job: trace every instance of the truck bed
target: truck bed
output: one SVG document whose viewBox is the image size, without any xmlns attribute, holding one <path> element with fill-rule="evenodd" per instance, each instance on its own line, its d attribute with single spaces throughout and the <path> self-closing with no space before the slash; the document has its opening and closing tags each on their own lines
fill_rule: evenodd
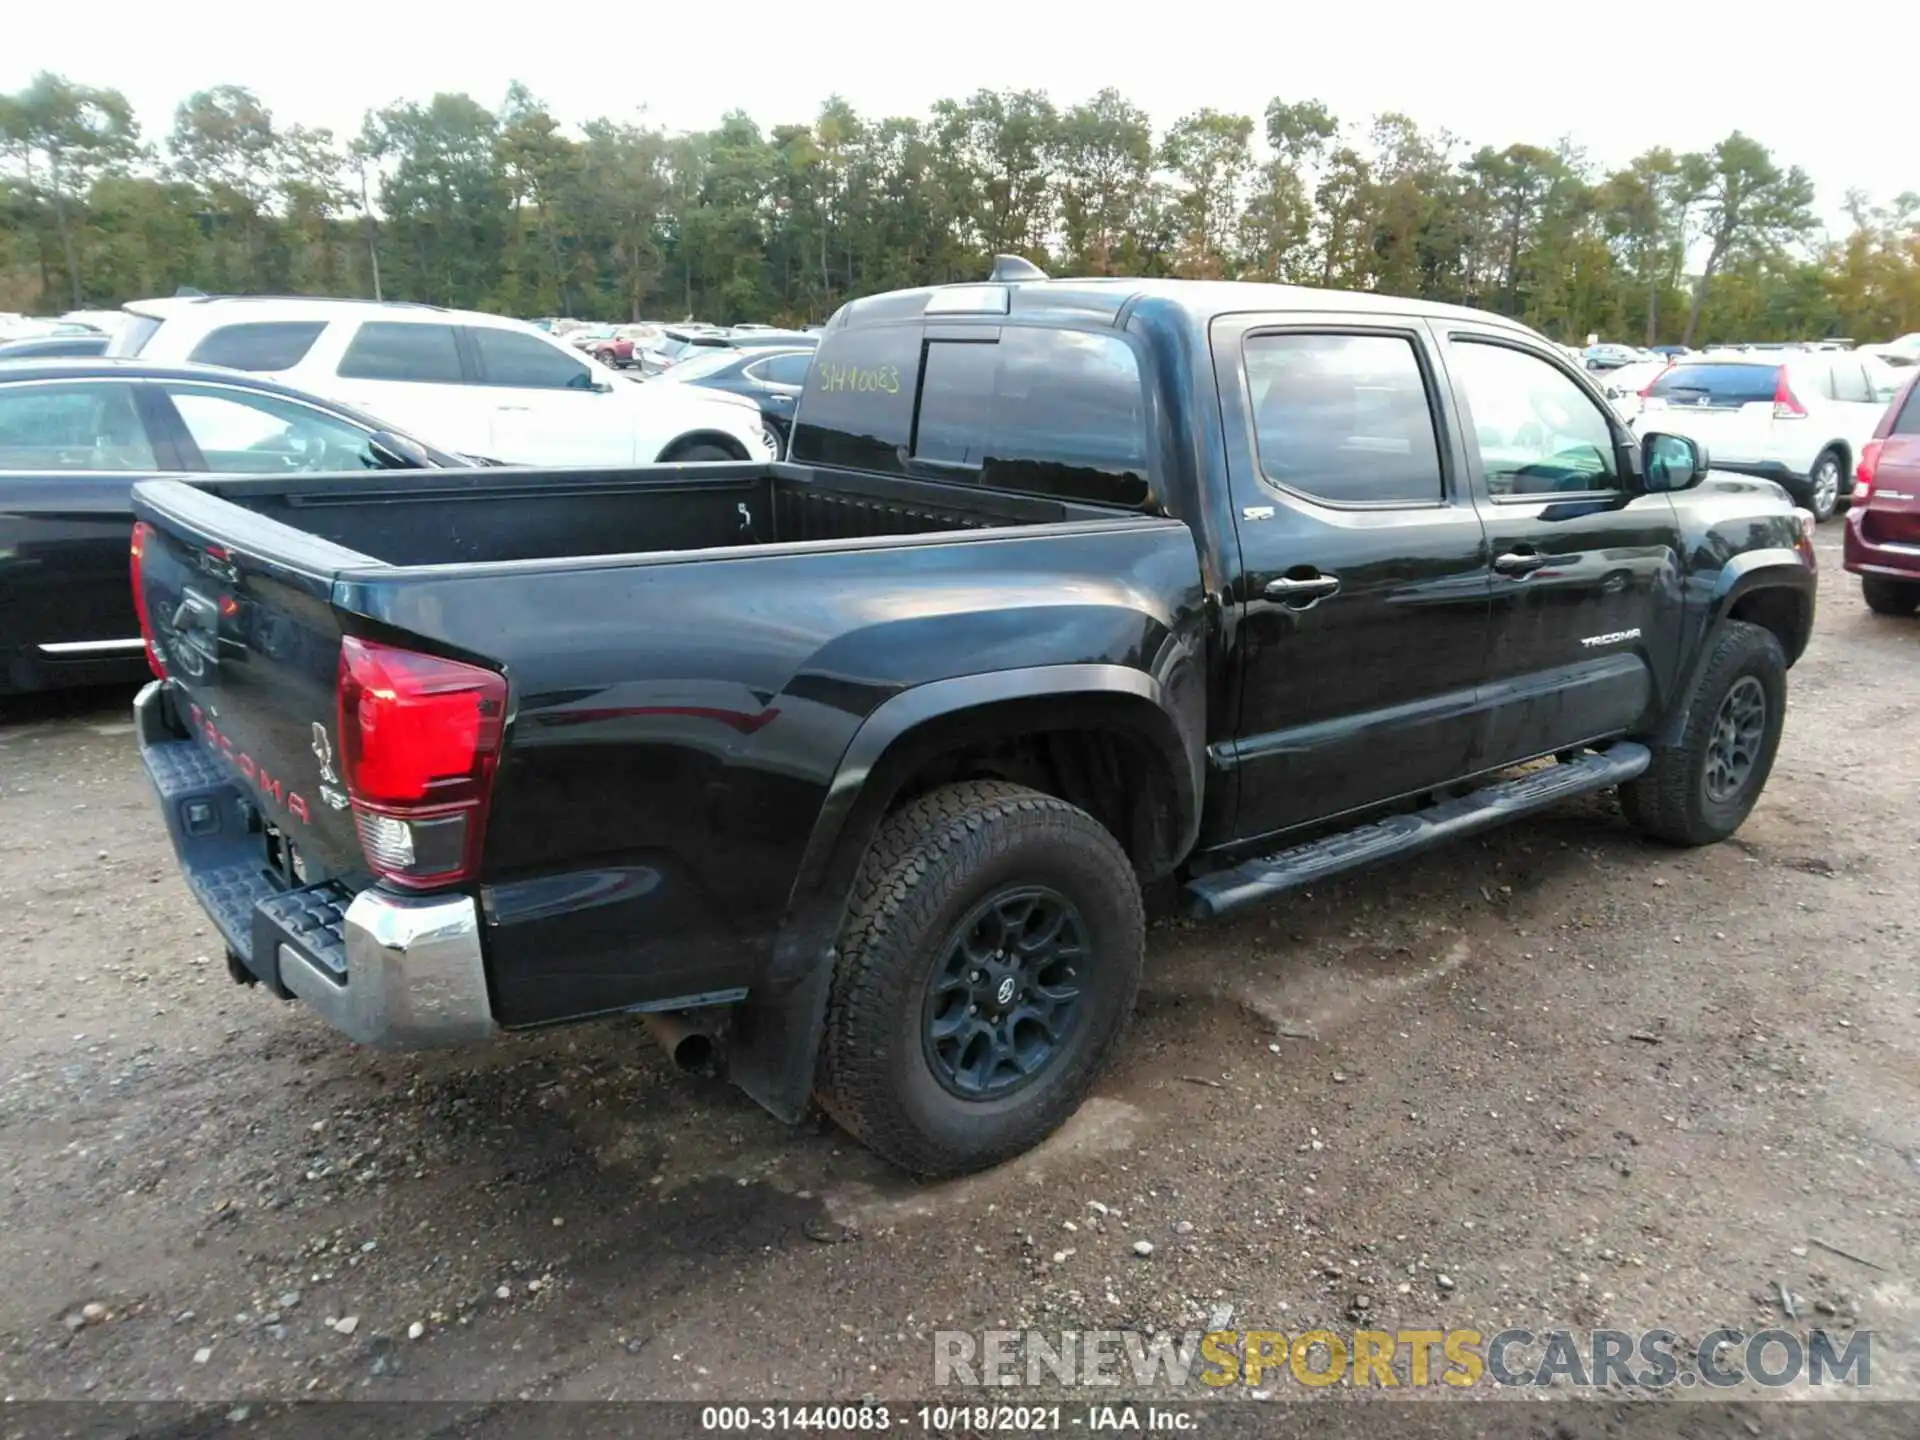
<svg viewBox="0 0 1920 1440">
<path fill-rule="evenodd" d="M 881 706 L 920 687 L 1010 677 L 1047 717 L 1041 673 L 1097 672 L 1137 698 L 1149 723 L 1176 725 L 1198 755 L 1204 707 L 1203 588 L 1192 534 L 1179 520 L 942 484 L 747 464 L 649 467 L 622 472 L 497 470 L 142 482 L 136 489 L 136 582 L 169 683 L 144 737 L 168 813 L 181 821 L 175 840 L 237 958 L 275 988 L 292 921 L 338 911 L 373 883 L 344 781 L 350 715 L 338 696 L 348 638 L 501 675 L 507 708 L 479 868 L 461 887 L 481 899 L 495 1018 L 510 1026 L 734 991 L 754 984 L 852 738 Z"/>
<path fill-rule="evenodd" d="M 793 542 L 895 537 L 1086 518 L 1112 519 L 1116 512 L 1089 505 L 984 492 L 951 485 L 884 477 L 824 477 L 807 467 L 742 463 L 655 466 L 615 471 L 518 471 L 496 468 L 461 471 L 382 472 L 378 477 L 343 475 L 195 480 L 191 488 L 371 560 L 406 567 L 698 551 Z M 170 509 L 199 510 L 176 489 Z"/>
</svg>

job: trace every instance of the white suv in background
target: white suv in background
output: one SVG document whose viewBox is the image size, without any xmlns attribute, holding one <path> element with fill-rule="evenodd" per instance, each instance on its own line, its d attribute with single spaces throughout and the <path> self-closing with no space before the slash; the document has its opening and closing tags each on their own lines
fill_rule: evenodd
<svg viewBox="0 0 1920 1440">
<path fill-rule="evenodd" d="M 774 459 L 779 447 L 750 400 L 693 387 L 636 383 L 531 326 L 504 317 L 421 305 L 318 298 L 186 296 L 133 302 L 107 353 L 159 361 L 195 361 L 266 375 L 311 393 L 351 405 L 444 448 L 509 464 L 619 467 L 656 462 Z"/>
<path fill-rule="evenodd" d="M 1632 423 L 1637 430 L 1677 433 L 1705 446 L 1711 468 L 1773 479 L 1822 522 L 1832 516 L 1852 490 L 1856 463 L 1900 383 L 1899 373 L 1874 357 L 1846 351 L 1737 350 L 1688 355 L 1661 371 L 1641 393 L 1641 410 Z"/>
</svg>

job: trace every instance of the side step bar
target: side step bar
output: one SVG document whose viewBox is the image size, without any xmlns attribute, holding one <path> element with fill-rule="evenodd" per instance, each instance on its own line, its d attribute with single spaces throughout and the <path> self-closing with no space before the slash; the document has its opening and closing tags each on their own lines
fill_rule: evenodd
<svg viewBox="0 0 1920 1440">
<path fill-rule="evenodd" d="M 1200 918 L 1216 918 L 1283 893 L 1391 857 L 1398 857 L 1500 824 L 1573 796 L 1616 786 L 1642 774 L 1652 759 L 1646 746 L 1624 741 L 1566 763 L 1548 766 L 1415 812 L 1396 815 L 1248 861 L 1236 867 L 1196 877 L 1184 886 L 1187 913 Z"/>
</svg>

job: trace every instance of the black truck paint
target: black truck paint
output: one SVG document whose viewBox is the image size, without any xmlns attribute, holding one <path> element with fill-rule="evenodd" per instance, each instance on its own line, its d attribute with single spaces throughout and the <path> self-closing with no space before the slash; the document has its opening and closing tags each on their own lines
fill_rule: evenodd
<svg viewBox="0 0 1920 1440">
<path fill-rule="evenodd" d="M 1697 743 L 1687 710 L 1730 620 L 1769 632 L 1790 666 L 1812 628 L 1813 561 L 1805 520 L 1771 483 L 1709 475 L 1674 493 L 1585 377 L 1530 331 L 1492 316 L 1386 297 L 1207 282 L 1013 280 L 996 285 L 896 292 L 844 306 L 823 335 L 786 464 L 656 466 L 622 472 L 453 472 L 141 483 L 134 511 L 155 528 L 143 576 L 171 677 L 141 717 L 148 755 L 185 743 L 224 753 L 245 828 L 290 840 L 304 868 L 259 879 L 266 914 L 288 886 L 345 903 L 371 884 L 350 813 L 322 795 L 342 634 L 484 665 L 505 675 L 511 699 L 475 898 L 491 1020 L 517 1028 L 624 1010 L 682 1012 L 727 1005 L 729 1072 L 777 1115 L 797 1119 L 813 1085 L 828 993 L 855 878 L 888 815 L 950 781 L 1009 780 L 1080 806 L 1117 839 L 1141 886 L 1206 915 L 1639 774 L 1666 749 Z M 1476 344 L 1556 390 L 1539 418 L 1608 437 L 1593 486 L 1559 456 L 1514 467 L 1497 391 L 1469 386 L 1459 348 Z M 1357 433 L 1329 451 L 1340 496 L 1315 495 L 1271 474 L 1344 425 Z M 222 924 L 245 970 L 284 994 L 270 925 Z M 1410 361 L 1403 384 L 1324 389 L 1348 353 Z M 1259 375 L 1335 408 L 1275 415 L 1249 379 L 1254 354 L 1282 357 Z M 1432 442 L 1432 494 L 1369 499 L 1370 474 L 1420 477 Z M 184 864 L 205 844 L 178 819 L 185 782 L 160 784 Z M 1563 771 L 1502 780 L 1500 771 L 1557 754 Z M 210 627 L 179 605 L 189 587 L 217 603 Z"/>
</svg>

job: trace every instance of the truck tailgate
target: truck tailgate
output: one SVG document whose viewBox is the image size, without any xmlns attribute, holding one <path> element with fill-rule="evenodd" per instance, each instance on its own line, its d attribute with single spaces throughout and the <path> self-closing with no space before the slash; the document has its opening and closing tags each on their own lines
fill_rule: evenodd
<svg viewBox="0 0 1920 1440">
<path fill-rule="evenodd" d="M 342 634 L 329 598 L 335 574 L 374 561 L 174 482 L 155 482 L 135 494 L 137 597 L 158 659 L 171 683 L 174 714 L 215 758 L 256 812 L 245 819 L 261 850 L 292 884 L 308 883 L 365 869 L 340 767 L 336 694 Z"/>
</svg>

